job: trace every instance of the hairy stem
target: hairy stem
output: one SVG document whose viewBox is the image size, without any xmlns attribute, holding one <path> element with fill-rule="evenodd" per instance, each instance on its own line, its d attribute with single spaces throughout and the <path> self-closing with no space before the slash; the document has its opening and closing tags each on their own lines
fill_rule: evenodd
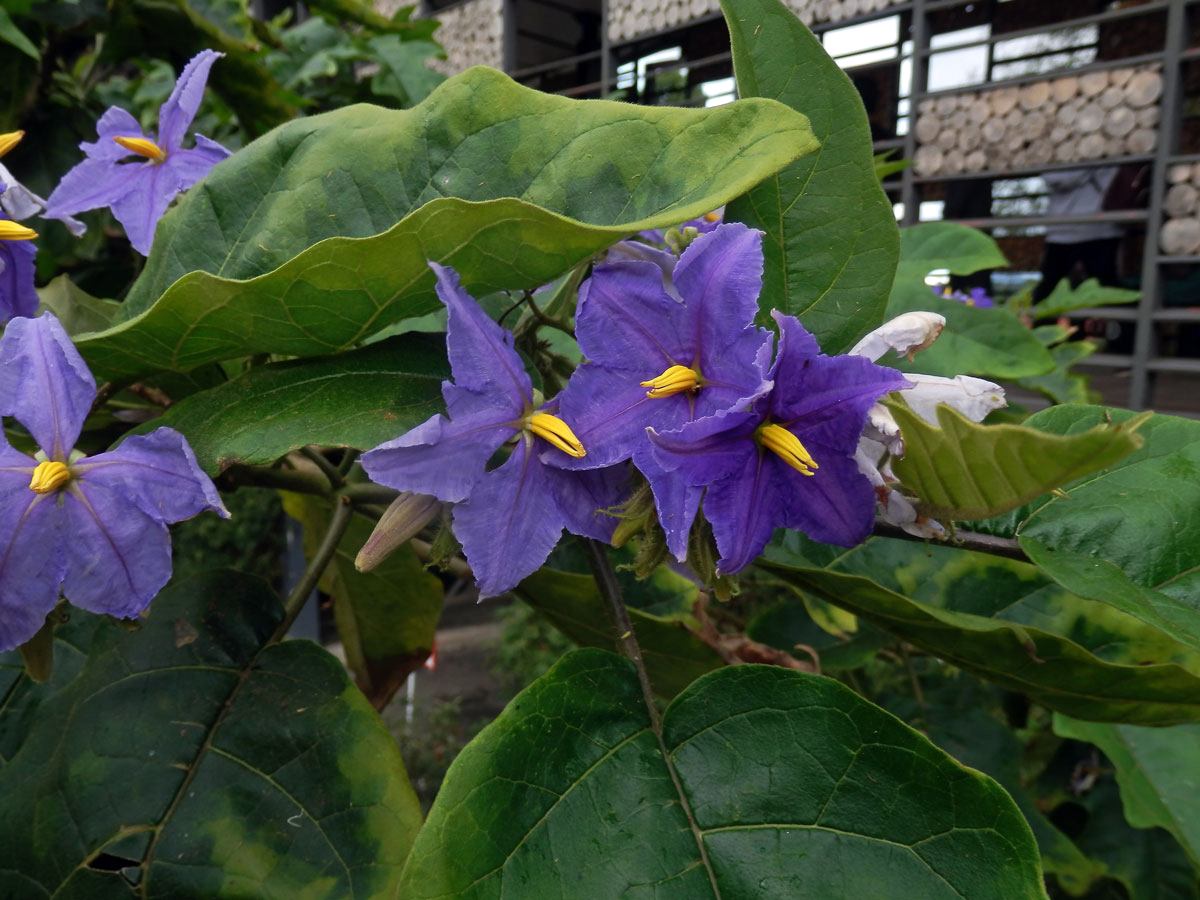
<svg viewBox="0 0 1200 900">
<path fill-rule="evenodd" d="M 294 587 L 284 602 L 284 617 L 269 641 L 276 642 L 285 636 L 317 584 L 326 567 L 332 559 L 343 536 L 349 526 L 353 510 L 351 503 L 345 498 L 337 498 L 334 502 L 333 514 L 329 526 L 312 558 L 309 562 L 300 580 Z"/>
<path fill-rule="evenodd" d="M 959 530 L 943 542 L 946 546 L 987 553 L 1026 562 L 1031 562 L 1017 540 L 975 532 Z M 927 539 L 909 534 L 898 526 L 876 521 L 873 531 L 876 536 L 895 538 L 924 543 L 932 543 Z"/>
<path fill-rule="evenodd" d="M 311 446 L 306 446 L 299 449 L 300 454 L 314 464 L 327 478 L 331 489 L 335 491 L 342 487 L 345 481 L 344 477 L 337 467 L 332 464 L 319 450 Z"/>
</svg>

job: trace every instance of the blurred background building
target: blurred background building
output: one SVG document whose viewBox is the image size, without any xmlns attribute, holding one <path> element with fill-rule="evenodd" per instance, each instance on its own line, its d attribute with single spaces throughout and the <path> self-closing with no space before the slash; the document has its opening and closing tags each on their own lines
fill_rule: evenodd
<svg viewBox="0 0 1200 900">
<path fill-rule="evenodd" d="M 1002 298 L 1031 285 L 1040 297 L 1059 277 L 1088 278 L 1143 291 L 1139 304 L 1083 310 L 1075 319 L 1082 332 L 1106 342 L 1086 368 L 1108 403 L 1200 414 L 1200 3 L 1189 0 L 908 0 L 790 0 L 789 4 L 851 77 L 864 100 L 877 150 L 915 163 L 884 182 L 902 224 L 946 218 L 983 228 L 995 237 L 1011 264 L 960 286 L 983 285 Z M 727 33 L 715 0 L 428 0 L 425 12 L 444 22 L 436 37 L 447 49 L 446 74 L 480 63 L 501 69 L 531 87 L 579 98 L 613 98 L 635 103 L 710 106 L 728 102 L 735 97 Z"/>
</svg>

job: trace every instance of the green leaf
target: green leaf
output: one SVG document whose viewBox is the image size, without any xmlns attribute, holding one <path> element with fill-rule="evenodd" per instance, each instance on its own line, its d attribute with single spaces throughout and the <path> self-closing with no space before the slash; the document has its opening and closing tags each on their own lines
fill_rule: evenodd
<svg viewBox="0 0 1200 900">
<path fill-rule="evenodd" d="M 382 710 L 410 673 L 420 667 L 430 655 L 443 605 L 443 588 L 440 580 L 427 570 L 410 545 L 401 546 L 368 573 L 358 572 L 354 559 L 371 534 L 375 523 L 356 513 L 321 579 L 320 586 L 333 600 L 334 618 L 347 663 L 359 688 L 376 709 Z M 311 558 L 329 526 L 331 515 L 329 500 L 281 491 L 285 511 L 303 525 L 303 543 L 306 556 Z"/>
<path fill-rule="evenodd" d="M 1125 820 L 1117 787 L 1111 779 L 1104 777 L 1078 801 L 1088 810 L 1088 820 L 1075 841 L 1080 850 L 1102 862 L 1111 878 L 1118 880 L 1127 889 L 1130 900 L 1200 900 L 1200 877 L 1175 839 L 1164 829 L 1134 829 Z"/>
<path fill-rule="evenodd" d="M 1200 748 L 1200 725 L 1181 725 L 1168 729 L 1150 728 L 1079 721 L 1057 714 L 1054 719 L 1054 729 L 1059 735 L 1096 744 L 1115 766 L 1126 818 L 1136 828 L 1162 827 L 1174 836 L 1195 864 L 1200 865 Z"/>
<path fill-rule="evenodd" d="M 969 274 L 981 269 L 1007 266 L 1007 262 L 992 239 L 983 232 L 952 223 L 938 222 L 907 227 L 901 231 L 899 267 L 887 306 L 888 319 L 911 311 L 933 311 L 947 319 L 943 332 L 932 346 L 921 352 L 916 362 L 900 359 L 890 363 L 901 370 L 953 377 L 959 374 L 1008 379 L 1042 374 L 1051 371 L 1055 365 L 1047 349 L 1017 318 L 1004 309 L 971 307 L 936 295 L 925 282 L 926 274 L 935 269 L 945 269 L 954 274 Z"/>
<path fill-rule="evenodd" d="M 881 324 L 898 252 L 897 228 L 892 208 L 876 176 L 870 132 L 862 102 L 852 82 L 823 49 L 819 40 L 779 0 L 723 0 L 721 5 L 730 31 L 735 76 L 740 97 L 770 97 L 806 114 L 821 148 L 777 173 L 727 206 L 727 217 L 764 230 L 765 267 L 760 319 L 767 324 L 772 307 L 798 317 L 817 338 L 826 353 L 846 352 L 864 333 Z"/>
<path fill-rule="evenodd" d="M 1021 378 L 1017 382 L 1020 386 L 1037 391 L 1055 403 L 1088 403 L 1092 393 L 1089 389 L 1087 376 L 1070 372 L 1071 367 L 1081 362 L 1098 350 L 1097 345 L 1086 339 L 1062 344 L 1049 348 L 1054 364 L 1054 370 L 1046 374 Z"/>
<path fill-rule="evenodd" d="M 904 435 L 906 455 L 893 461 L 893 469 L 905 487 L 913 491 L 930 514 L 960 520 L 982 519 L 1004 513 L 1080 477 L 1107 468 L 1143 445 L 1143 438 L 1134 432 L 1150 416 L 1149 412 L 1119 424 L 1100 424 L 1085 432 L 1068 436 L 1051 434 L 1027 425 L 978 425 L 944 404 L 937 407 L 938 426 L 929 425 L 905 404 L 891 401 L 888 405 Z"/>
<path fill-rule="evenodd" d="M 904 281 L 924 283 L 925 277 L 933 270 L 944 269 L 955 275 L 967 275 L 985 269 L 1008 267 L 1008 262 L 993 239 L 982 231 L 952 222 L 931 222 L 903 228 L 900 234 L 900 259 L 896 274 L 897 283 Z"/>
<path fill-rule="evenodd" d="M 439 386 L 449 375 L 443 338 L 422 334 L 406 334 L 331 357 L 291 361 L 255 367 L 240 377 L 177 402 L 165 414 L 137 429 L 143 433 L 167 425 L 185 434 L 203 469 L 214 476 L 233 464 L 266 465 L 294 449 L 311 444 L 368 449 L 393 438 L 445 409 Z"/>
<path fill-rule="evenodd" d="M 0 41 L 7 43 L 36 60 L 40 60 L 40 54 L 37 48 L 21 30 L 16 25 L 5 7 L 0 5 Z"/>
<path fill-rule="evenodd" d="M 265 583 L 230 573 L 211 573 L 164 589 L 141 628 L 80 612 L 58 630 L 54 678 L 41 686 L 20 678 L 8 689 L 0 715 L 0 795 L 11 814 L 0 818 L 0 848 L 19 867 L 0 866 L 0 896 L 80 898 L 291 896 L 309 898 L 369 898 L 395 895 L 397 877 L 420 822 L 420 810 L 393 738 L 333 657 L 308 641 L 266 644 L 280 617 L 280 607 Z"/>
<path fill-rule="evenodd" d="M 395 97 L 403 106 L 412 106 L 423 100 L 444 80 L 444 76 L 426 67 L 426 60 L 436 57 L 445 58 L 445 53 L 437 44 L 427 41 L 402 41 L 398 35 L 384 35 L 370 38 L 366 43 L 380 64 L 380 71 L 372 77 L 371 88 L 375 94 Z"/>
<path fill-rule="evenodd" d="M 49 311 L 55 315 L 69 335 L 101 330 L 111 325 L 120 307 L 118 302 L 93 297 L 74 284 L 68 275 L 64 274 L 55 278 L 38 291 L 41 311 Z"/>
<path fill-rule="evenodd" d="M 1030 314 L 1035 320 L 1059 316 L 1078 309 L 1137 302 L 1141 295 L 1138 291 L 1102 286 L 1096 278 L 1086 280 L 1073 290 L 1068 279 L 1061 279 L 1050 294 L 1032 307 Z"/>
<path fill-rule="evenodd" d="M 592 576 L 558 571 L 545 566 L 519 584 L 514 593 L 545 616 L 557 629 L 580 645 L 608 649 L 614 646 L 618 637 L 611 623 L 611 616 Z M 631 605 L 628 610 L 654 689 L 663 696 L 672 697 L 702 675 L 726 664 L 716 651 L 689 629 L 687 619 L 673 614 L 661 615 L 643 610 Z"/>
<path fill-rule="evenodd" d="M 943 547 L 904 549 L 904 542 L 875 538 L 858 550 L 840 553 L 830 560 L 810 560 L 794 549 L 776 546 L 758 565 L 796 588 L 836 604 L 944 660 L 1010 690 L 1020 692 L 1053 709 L 1091 719 L 1162 725 L 1200 721 L 1200 676 L 1169 660 L 1179 658 L 1181 648 L 1151 633 L 1122 638 L 1129 664 L 1113 664 L 1096 655 L 1107 641 L 1102 630 L 1071 628 L 1070 638 L 1049 629 L 1064 626 L 1039 608 L 1066 602 L 1033 567 L 1010 560 Z M 1109 621 L 1118 634 L 1128 629 L 1128 623 Z M 1071 637 L 1094 643 L 1097 653 L 1091 652 Z M 886 587 L 861 573 L 891 581 Z"/>
<path fill-rule="evenodd" d="M 1164 631 L 1192 647 L 1200 650 L 1200 422 L 1155 413 L 1138 428 L 1145 445 L 1107 469 L 1064 487 L 1062 495 L 1045 495 L 999 519 L 979 524 L 991 533 L 1017 537 L 1026 553 L 1049 575 L 1073 593 L 1112 605 Z M 1074 436 L 1098 426 L 1127 426 L 1147 415 L 1107 408 L 1064 405 L 1045 410 L 1027 420 L 1028 425 L 1048 434 Z"/>
<path fill-rule="evenodd" d="M 406 898 L 578 897 L 599 900 L 610 898 L 819 898 L 829 900 L 885 896 L 963 900 L 1044 898 L 1035 845 L 1025 823 L 1005 792 L 989 778 L 961 766 L 904 724 L 830 679 L 766 666 L 730 666 L 701 678 L 670 704 L 662 718 L 661 737 L 650 721 L 632 665 L 622 658 L 595 649 L 572 652 L 522 694 L 462 752 L 452 766 L 404 871 L 400 894 Z"/>
<path fill-rule="evenodd" d="M 676 224 L 721 205 L 815 146 L 806 118 L 771 100 L 753 99 L 703 111 L 566 99 L 523 88 L 496 71 L 478 67 L 443 83 L 422 105 L 397 112 L 361 105 L 288 123 L 219 164 L 162 219 L 148 264 L 123 307 L 131 320 L 78 343 L 90 366 L 110 377 L 130 378 L 150 369 L 187 369 L 205 362 L 258 352 L 314 356 L 342 350 L 398 320 L 437 308 L 428 259 L 454 266 L 473 295 L 545 284 L 586 258 L 639 229 Z"/>
</svg>

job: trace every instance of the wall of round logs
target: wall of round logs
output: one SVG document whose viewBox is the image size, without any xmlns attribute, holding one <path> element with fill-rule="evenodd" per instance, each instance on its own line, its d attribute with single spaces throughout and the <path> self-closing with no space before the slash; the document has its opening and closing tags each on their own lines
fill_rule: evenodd
<svg viewBox="0 0 1200 900">
<path fill-rule="evenodd" d="M 1159 245 L 1164 254 L 1175 256 L 1200 255 L 1200 163 L 1169 166 L 1167 173 L 1167 182 L 1163 205 L 1165 221 L 1159 233 Z"/>
<path fill-rule="evenodd" d="M 443 23 L 433 37 L 446 50 L 447 60 L 432 60 L 430 67 L 448 76 L 458 73 L 474 65 L 484 65 L 503 70 L 503 0 L 470 0 L 464 3 L 435 13 L 433 17 Z"/>
<path fill-rule="evenodd" d="M 1012 86 L 951 94 L 921 100 L 914 126 L 918 147 L 913 158 L 916 173 L 925 176 L 1027 169 L 1048 165 L 1152 154 L 1157 143 L 1162 87 L 1161 66 L 1155 65 L 1095 71 Z"/>
<path fill-rule="evenodd" d="M 608 7 L 608 32 L 610 40 L 619 41 L 647 34 L 655 33 L 685 24 L 703 16 L 720 11 L 717 0 L 610 0 Z M 905 0 L 783 0 L 807 26 L 824 22 L 832 22 L 882 11 Z"/>
</svg>

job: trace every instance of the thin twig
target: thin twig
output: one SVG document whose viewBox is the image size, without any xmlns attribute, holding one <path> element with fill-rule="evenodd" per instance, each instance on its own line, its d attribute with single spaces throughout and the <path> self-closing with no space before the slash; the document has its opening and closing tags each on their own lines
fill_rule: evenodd
<svg viewBox="0 0 1200 900">
<path fill-rule="evenodd" d="M 340 542 L 350 523 L 354 508 L 346 498 L 339 498 L 335 501 L 331 522 L 316 551 L 298 582 L 289 594 L 284 603 L 284 616 L 272 637 L 271 642 L 279 641 L 286 635 L 335 553 Z"/>
<path fill-rule="evenodd" d="M 914 698 L 922 712 L 922 717 L 928 726 L 929 719 L 927 707 L 918 676 L 912 664 L 906 645 L 901 641 L 900 648 L 900 653 L 912 687 Z"/>
<path fill-rule="evenodd" d="M 362 451 L 352 448 L 347 448 L 344 453 L 343 457 L 338 466 L 338 472 L 344 478 L 348 475 L 355 462 L 359 459 Z"/>
<path fill-rule="evenodd" d="M 924 543 L 940 544 L 957 548 L 982 552 L 1026 562 L 1032 562 L 1016 540 L 975 532 L 959 530 L 942 542 L 936 542 L 907 533 L 901 527 L 876 520 L 873 531 L 874 535 Z"/>
<path fill-rule="evenodd" d="M 605 545 L 591 538 L 580 538 L 600 593 L 608 604 L 616 629 L 618 645 L 622 653 L 634 664 L 653 731 L 665 764 L 698 847 L 700 856 L 711 883 L 714 895 L 719 896 L 715 873 L 709 860 L 703 837 L 699 829 L 683 786 L 662 736 L 662 724 L 645 664 L 613 569 Z"/>
<path fill-rule="evenodd" d="M 319 468 L 329 481 L 331 489 L 336 491 L 343 486 L 345 480 L 341 472 L 318 450 L 311 446 L 300 447 L 299 453 Z"/>
</svg>

